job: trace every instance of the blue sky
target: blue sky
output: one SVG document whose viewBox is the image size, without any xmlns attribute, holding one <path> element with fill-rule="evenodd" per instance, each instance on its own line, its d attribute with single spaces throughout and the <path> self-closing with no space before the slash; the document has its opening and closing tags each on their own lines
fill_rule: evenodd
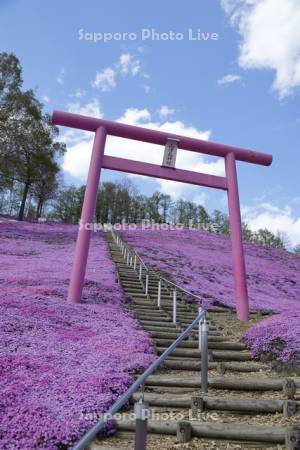
<svg viewBox="0 0 300 450">
<path fill-rule="evenodd" d="M 37 0 L 0 0 L 0 33 L 1 51 L 15 52 L 22 62 L 25 88 L 34 88 L 50 113 L 54 109 L 68 110 L 155 128 L 187 134 L 211 140 L 272 153 L 274 157 L 273 165 L 267 168 L 243 163 L 238 164 L 240 192 L 243 215 L 254 229 L 264 226 L 287 233 L 293 245 L 300 242 L 300 195 L 299 191 L 300 133 L 299 87 L 300 83 L 300 6 L 298 0 L 233 0 L 147 1 L 55 0 L 42 2 Z M 226 199 L 223 193 L 205 189 L 143 178 L 133 177 L 134 181 L 142 192 L 147 194 L 160 189 L 176 198 L 181 197 L 203 202 L 209 211 L 215 208 L 226 210 Z M 63 129 L 61 134 L 69 149 L 63 164 L 66 182 L 84 183 L 89 159 L 92 135 Z M 110 139 L 108 143 L 107 153 L 161 163 L 161 150 L 148 145 Z M 178 166 L 222 174 L 222 162 L 183 152 L 178 161 Z M 80 39 L 79 29 L 84 33 L 135 33 L 136 39 L 112 40 L 108 42 Z M 183 34 L 183 40 L 141 40 L 142 29 L 153 29 L 158 33 L 178 32 Z M 189 28 L 196 35 L 197 30 L 208 34 L 209 40 L 190 41 L 188 35 Z M 101 176 L 103 180 L 121 178 L 118 174 L 107 172 Z M 211 39 L 211 33 L 218 33 L 218 39 Z"/>
</svg>

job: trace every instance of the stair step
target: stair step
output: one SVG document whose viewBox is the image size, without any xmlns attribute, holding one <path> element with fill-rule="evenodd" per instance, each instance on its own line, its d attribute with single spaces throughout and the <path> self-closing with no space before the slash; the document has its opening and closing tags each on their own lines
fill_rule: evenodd
<svg viewBox="0 0 300 450">
<path fill-rule="evenodd" d="M 176 329 L 176 325 L 174 323 L 165 321 L 160 321 L 162 322 L 157 321 L 141 320 L 140 319 L 140 323 L 144 326 L 147 326 L 143 328 L 147 329 L 146 328 L 148 325 L 148 327 L 155 326 L 157 329 L 158 327 L 163 328 L 171 328 L 169 327 Z"/>
<path fill-rule="evenodd" d="M 180 327 L 180 324 L 176 324 L 171 321 L 171 319 L 165 320 L 154 320 L 150 318 L 145 318 L 141 319 L 141 317 L 139 320 L 142 325 L 157 327 L 158 326 L 164 326 L 167 330 L 169 326 L 177 327 L 175 328 L 179 329 L 181 333 L 182 331 Z M 216 331 L 216 328 L 214 328 L 210 331 Z"/>
<path fill-rule="evenodd" d="M 233 411 L 246 412 L 258 414 L 265 413 L 272 413 L 283 412 L 283 407 L 284 401 L 280 400 L 266 399 L 262 400 L 258 399 L 248 399 L 233 397 L 214 397 L 207 395 L 199 395 L 205 403 L 204 410 L 212 410 Z M 192 399 L 192 395 L 179 395 L 174 393 L 170 394 L 165 394 L 147 393 L 144 393 L 144 400 L 152 406 L 159 406 L 171 408 L 191 408 Z M 133 396 L 133 401 L 138 401 L 140 397 L 140 393 L 135 393 Z"/>
<path fill-rule="evenodd" d="M 150 308 L 154 309 L 156 306 L 153 301 L 148 299 L 149 298 L 142 299 L 144 298 L 134 298 L 133 307 L 133 308 L 138 307 L 143 307 Z"/>
<path fill-rule="evenodd" d="M 193 437 L 216 439 L 236 440 L 250 442 L 266 442 L 284 444 L 286 431 L 284 427 L 266 426 L 256 426 L 244 424 L 240 422 L 236 423 L 209 423 L 205 422 L 191 421 L 192 433 Z M 156 421 L 148 420 L 148 432 L 166 435 L 177 435 L 177 421 Z M 117 428 L 118 430 L 135 431 L 135 420 L 122 419 L 116 422 Z"/>
<path fill-rule="evenodd" d="M 253 391 L 282 391 L 283 379 L 276 379 L 250 378 L 252 379 L 244 378 L 213 377 L 208 379 L 209 388 L 218 389 L 230 390 Z M 185 387 L 199 389 L 200 387 L 201 377 L 189 376 L 182 376 L 178 377 L 169 375 L 150 375 L 145 384 L 148 386 L 157 386 L 180 387 Z M 295 383 L 300 387 L 300 379 L 294 379 Z"/>
<path fill-rule="evenodd" d="M 126 291 L 126 294 L 130 296 L 134 299 L 138 298 L 142 298 L 146 299 L 149 297 L 146 294 L 141 292 L 141 293 L 136 292 Z"/>
<path fill-rule="evenodd" d="M 173 301 L 171 297 L 169 296 L 166 298 L 162 298 L 161 301 L 161 305 L 165 307 L 166 308 L 172 309 L 173 307 Z M 191 308 L 197 310 L 197 306 L 193 305 L 190 305 L 183 302 L 179 300 L 177 300 L 177 304 L 183 306 L 187 308 Z"/>
<path fill-rule="evenodd" d="M 267 368 L 263 365 L 258 363 L 257 364 L 253 363 L 246 364 L 242 362 L 224 362 L 220 363 L 216 362 L 208 362 L 208 369 L 218 370 L 219 367 L 225 371 L 248 372 L 257 372 L 261 370 L 265 370 Z M 187 358 L 178 358 L 170 357 L 165 360 L 164 367 L 174 370 L 200 371 L 201 367 L 200 360 L 196 361 L 191 360 L 187 360 Z"/>
<path fill-rule="evenodd" d="M 143 286 L 141 282 L 138 278 L 139 277 L 132 277 L 131 279 L 125 278 L 121 275 L 119 275 L 120 282 L 121 282 L 123 286 L 125 286 L 129 288 L 132 287 L 142 289 L 142 285 Z"/>
<path fill-rule="evenodd" d="M 240 343 L 236 342 L 227 342 L 229 341 L 221 342 L 215 342 L 209 341 L 209 345 L 208 348 L 211 349 L 219 349 L 237 351 L 245 350 L 246 348 L 245 344 Z M 161 346 L 168 347 L 173 343 L 173 340 L 157 338 L 154 338 L 154 343 L 155 341 L 156 346 L 161 347 Z M 198 345 L 199 345 L 197 341 L 185 341 L 180 344 L 177 348 L 181 348 L 181 347 L 193 349 L 198 349 Z"/>
<path fill-rule="evenodd" d="M 139 275 L 139 272 L 132 269 L 128 270 L 128 269 L 121 268 L 118 264 L 118 271 L 120 275 L 121 276 L 125 279 L 129 279 L 130 280 L 134 277 L 136 279 L 138 279 Z"/>
<path fill-rule="evenodd" d="M 156 322 L 154 321 L 162 322 L 162 321 L 167 323 L 172 322 L 172 320 L 167 314 L 159 313 L 161 314 L 153 315 L 148 314 L 146 315 L 136 314 L 136 316 L 142 324 L 145 321 L 149 321 Z"/>
<path fill-rule="evenodd" d="M 147 315 L 156 314 L 158 313 L 162 315 L 162 314 L 169 317 L 171 315 L 163 310 L 156 308 L 153 307 L 148 309 L 149 308 L 138 308 L 132 307 L 132 311 L 138 315 L 138 316 L 143 315 Z"/>
<path fill-rule="evenodd" d="M 192 317 L 187 319 L 185 318 L 181 318 L 177 316 L 176 318 L 178 323 L 185 327 L 186 328 L 196 317 L 196 315 Z M 210 325 L 209 326 L 210 328 Z"/>
<path fill-rule="evenodd" d="M 135 303 L 133 303 L 132 308 L 134 311 L 147 313 L 151 311 L 161 311 L 160 309 L 155 307 L 155 306 L 151 304 L 145 305 L 139 305 Z"/>
<path fill-rule="evenodd" d="M 171 316 L 167 313 L 161 310 L 157 309 L 158 310 L 153 309 L 149 310 L 144 310 L 134 309 L 134 311 L 137 317 L 142 318 L 140 319 L 147 317 L 160 317 L 162 316 L 169 317 Z"/>
<path fill-rule="evenodd" d="M 166 322 L 168 323 L 163 325 L 159 324 L 157 327 L 157 322 L 153 322 L 147 323 L 150 321 L 141 321 L 144 329 L 148 331 L 163 331 L 170 331 L 169 326 L 170 325 L 172 325 L 178 330 L 179 334 L 183 331 L 178 325 L 177 328 L 173 322 Z M 209 335 L 221 336 L 220 332 L 215 328 L 210 328 L 209 333 Z M 191 336 L 195 336 L 199 334 L 198 333 L 195 329 L 191 332 Z"/>
<path fill-rule="evenodd" d="M 186 322 L 190 323 L 196 318 L 198 314 L 196 313 L 181 313 L 177 311 L 176 318 L 179 322 Z M 171 311 L 166 311 L 167 314 L 173 315 Z"/>
<path fill-rule="evenodd" d="M 169 310 L 161 306 L 161 308 L 158 308 L 157 305 L 156 301 L 150 300 L 147 301 L 142 303 L 135 303 L 134 302 L 133 307 L 137 309 L 142 309 L 144 306 L 147 310 L 150 306 L 153 310 L 155 310 L 167 312 L 171 314 L 173 310 Z M 183 307 L 178 309 L 177 310 L 178 313 L 185 312 L 185 308 Z M 196 312 L 193 316 L 195 318 L 197 314 Z"/>
<path fill-rule="evenodd" d="M 139 314 L 137 313 L 136 315 L 139 320 L 139 321 L 143 322 L 144 321 L 153 321 L 153 322 L 157 321 L 161 322 L 160 321 L 172 322 L 172 318 L 166 313 L 160 312 L 162 313 L 156 314 Z"/>
<path fill-rule="evenodd" d="M 170 339 L 172 343 L 180 334 L 179 332 L 168 332 L 150 331 L 150 333 L 153 338 L 160 339 Z M 213 336 L 213 335 L 208 338 L 211 342 L 221 342 L 228 341 L 228 338 L 227 338 L 223 336 Z M 195 339 L 191 339 L 191 342 L 198 342 L 198 338 L 197 340 L 195 335 Z M 187 337 L 186 336 L 185 341 L 190 338 L 191 335 Z"/>
<path fill-rule="evenodd" d="M 177 302 L 177 310 L 178 308 L 185 311 L 189 313 L 193 313 L 197 314 L 198 312 L 198 308 L 194 307 L 193 307 L 182 302 Z M 162 299 L 161 303 L 161 307 L 165 308 L 164 309 L 172 311 L 173 309 L 173 302 L 171 303 L 167 303 Z"/>
<path fill-rule="evenodd" d="M 132 285 L 129 287 L 121 281 L 121 284 L 123 288 L 124 289 L 128 287 L 128 290 L 132 293 L 143 293 L 143 294 L 145 293 L 144 290 L 141 285 L 137 286 L 138 287 L 133 287 Z"/>
<path fill-rule="evenodd" d="M 248 361 L 252 360 L 251 354 L 250 352 L 232 351 L 222 350 L 224 351 L 214 351 L 210 352 L 213 361 Z M 172 353 L 173 356 L 181 356 L 189 358 L 194 358 L 198 359 L 201 357 L 198 349 L 176 348 Z M 167 349 L 162 347 L 157 347 L 156 349 L 158 354 L 161 355 Z"/>
</svg>

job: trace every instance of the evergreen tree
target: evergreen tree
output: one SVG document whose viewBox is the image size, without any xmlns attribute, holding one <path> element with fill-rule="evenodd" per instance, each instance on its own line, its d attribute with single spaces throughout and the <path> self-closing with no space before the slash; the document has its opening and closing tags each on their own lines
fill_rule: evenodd
<svg viewBox="0 0 300 450">
<path fill-rule="evenodd" d="M 21 91 L 22 80 L 20 63 L 15 56 L 1 53 L 0 58 L 0 161 L 1 173 L 0 180 L 5 180 L 5 184 L 2 189 L 8 185 L 17 182 L 23 186 L 18 216 L 19 220 L 23 219 L 27 197 L 32 186 L 39 182 L 40 175 L 48 171 L 50 177 L 58 173 L 58 167 L 56 160 L 65 152 L 65 145 L 54 140 L 58 134 L 58 128 L 52 125 L 49 116 L 43 114 L 42 105 L 36 98 L 33 90 Z"/>
<path fill-rule="evenodd" d="M 280 235 L 276 235 L 269 230 L 267 229 L 259 229 L 255 234 L 254 232 L 253 241 L 255 243 L 266 246 L 271 248 L 284 249 L 285 249 L 285 245 L 283 240 L 281 236 Z"/>
</svg>

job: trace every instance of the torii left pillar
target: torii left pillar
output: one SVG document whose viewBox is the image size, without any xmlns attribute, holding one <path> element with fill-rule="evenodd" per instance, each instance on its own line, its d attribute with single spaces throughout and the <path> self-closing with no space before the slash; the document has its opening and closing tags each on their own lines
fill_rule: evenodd
<svg viewBox="0 0 300 450">
<path fill-rule="evenodd" d="M 102 163 L 103 159 L 107 133 L 105 128 L 101 126 L 96 130 L 93 146 L 87 181 L 78 235 L 76 245 L 68 294 L 68 302 L 73 303 L 79 303 L 81 300 L 81 295 L 83 287 L 89 248 L 91 232 L 91 226 L 94 216 Z"/>
</svg>

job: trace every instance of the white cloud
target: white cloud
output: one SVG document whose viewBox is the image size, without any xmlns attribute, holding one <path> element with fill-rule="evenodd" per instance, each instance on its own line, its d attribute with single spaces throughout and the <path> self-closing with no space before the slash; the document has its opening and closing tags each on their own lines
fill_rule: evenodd
<svg viewBox="0 0 300 450">
<path fill-rule="evenodd" d="M 71 112 L 77 114 L 101 118 L 103 117 L 103 113 L 102 113 L 99 101 L 96 99 L 94 99 L 89 102 L 83 105 L 81 105 L 79 101 L 74 102 L 67 105 L 68 112 Z"/>
<path fill-rule="evenodd" d="M 135 108 L 128 108 L 123 115 L 118 121 L 132 125 L 136 125 L 140 122 L 150 121 L 151 117 L 151 116 L 150 112 L 146 109 L 142 109 L 142 110 Z"/>
<path fill-rule="evenodd" d="M 116 75 L 115 70 L 110 67 L 108 67 L 96 73 L 96 75 L 95 80 L 91 83 L 93 88 L 100 90 L 103 92 L 108 91 L 112 89 L 116 86 L 115 75 Z"/>
<path fill-rule="evenodd" d="M 74 93 L 69 96 L 72 97 L 79 99 L 82 98 L 85 94 L 86 92 L 83 90 L 79 88 L 77 89 L 76 89 Z"/>
<path fill-rule="evenodd" d="M 238 75 L 229 74 L 225 76 L 218 80 L 217 81 L 218 85 L 224 85 L 231 84 L 233 83 L 241 80 L 241 77 Z"/>
<path fill-rule="evenodd" d="M 42 97 L 42 101 L 45 103 L 49 103 L 50 101 L 50 100 L 49 96 L 45 95 Z"/>
<path fill-rule="evenodd" d="M 162 180 L 158 180 L 159 188 L 160 191 L 167 195 L 170 195 L 174 201 L 181 199 L 185 200 L 192 201 L 203 206 L 206 204 L 207 195 L 197 186 L 188 185 L 184 183 L 169 180 L 165 180 L 161 179 Z"/>
<path fill-rule="evenodd" d="M 86 182 L 87 175 L 92 151 L 93 139 L 89 133 L 85 133 L 86 137 L 82 135 L 80 141 L 77 138 L 77 141 L 69 144 L 67 151 L 64 157 L 63 167 L 64 171 L 70 174 L 74 177 L 79 179 L 82 183 Z M 67 145 L 69 142 L 69 137 L 67 136 Z"/>
<path fill-rule="evenodd" d="M 135 57 L 135 56 L 129 53 L 124 53 L 120 55 L 119 61 L 117 65 L 117 68 L 118 66 L 121 73 L 121 74 L 126 75 L 131 74 L 132 76 L 136 76 L 140 71 L 141 67 L 140 60 Z"/>
<path fill-rule="evenodd" d="M 139 73 L 143 78 L 148 79 L 149 75 L 141 72 L 141 62 L 135 55 L 128 53 L 122 53 L 119 58 L 118 61 L 111 66 L 97 72 L 95 78 L 91 83 L 92 87 L 99 90 L 104 91 L 108 91 L 116 87 L 116 80 L 119 75 L 125 76 L 129 76 L 136 77 Z M 145 90 L 148 94 L 150 90 L 150 85 L 144 85 L 142 86 Z"/>
<path fill-rule="evenodd" d="M 240 66 L 245 69 L 263 69 L 274 70 L 276 73 L 272 88 L 278 92 L 280 98 L 283 98 L 293 93 L 294 89 L 300 86 L 300 0 L 221 0 L 221 5 L 230 18 L 232 24 L 237 27 L 241 37 L 239 61 Z"/>
<path fill-rule="evenodd" d="M 63 137 L 64 141 L 67 145 L 68 149 L 64 158 L 63 169 L 73 176 L 79 178 L 83 183 L 86 179 L 91 153 L 93 139 L 93 135 L 90 133 L 79 132 L 78 130 L 67 130 Z M 211 133 L 210 131 L 201 131 L 193 127 L 187 126 L 182 121 L 152 121 L 151 114 L 147 109 L 128 108 L 121 117 L 116 120 L 120 122 L 152 129 L 164 131 L 181 135 L 185 135 L 204 140 L 208 140 Z M 163 147 L 142 142 L 108 136 L 105 154 L 161 165 L 163 157 Z M 203 155 L 188 151 L 178 150 L 177 166 L 184 169 L 224 176 L 224 166 L 223 159 L 217 159 L 212 160 Z M 203 195 L 199 190 L 192 186 L 174 182 L 157 179 L 158 187 L 164 192 L 172 195 L 174 198 L 183 197 L 188 194 L 190 198 L 195 197 L 204 199 Z M 91 103 L 81 106 L 77 103 L 71 105 L 71 110 L 76 112 L 85 113 L 90 110 L 99 108 L 97 114 L 91 114 L 101 116 L 100 104 Z"/>
<path fill-rule="evenodd" d="M 56 80 L 59 84 L 63 84 L 65 76 L 66 73 L 64 68 L 61 68 L 57 77 L 56 76 Z"/>
<path fill-rule="evenodd" d="M 243 218 L 250 226 L 253 231 L 266 228 L 275 233 L 283 233 L 288 236 L 288 237 L 293 247 L 300 243 L 300 217 L 296 218 L 290 205 L 286 205 L 282 208 L 266 202 L 253 206 L 243 206 L 241 209 Z"/>
<path fill-rule="evenodd" d="M 74 177 L 79 179 L 83 182 L 85 182 L 89 166 L 93 142 L 93 133 L 69 128 L 61 135 L 60 140 L 66 144 L 68 148 L 63 161 L 63 169 Z M 83 105 L 78 102 L 68 104 L 68 111 L 73 113 L 91 116 L 101 118 L 103 117 L 99 100 L 95 99 Z"/>
<path fill-rule="evenodd" d="M 173 115 L 175 112 L 175 110 L 165 105 L 163 105 L 158 109 L 158 113 L 161 118 L 163 118 L 163 119 Z"/>
</svg>

